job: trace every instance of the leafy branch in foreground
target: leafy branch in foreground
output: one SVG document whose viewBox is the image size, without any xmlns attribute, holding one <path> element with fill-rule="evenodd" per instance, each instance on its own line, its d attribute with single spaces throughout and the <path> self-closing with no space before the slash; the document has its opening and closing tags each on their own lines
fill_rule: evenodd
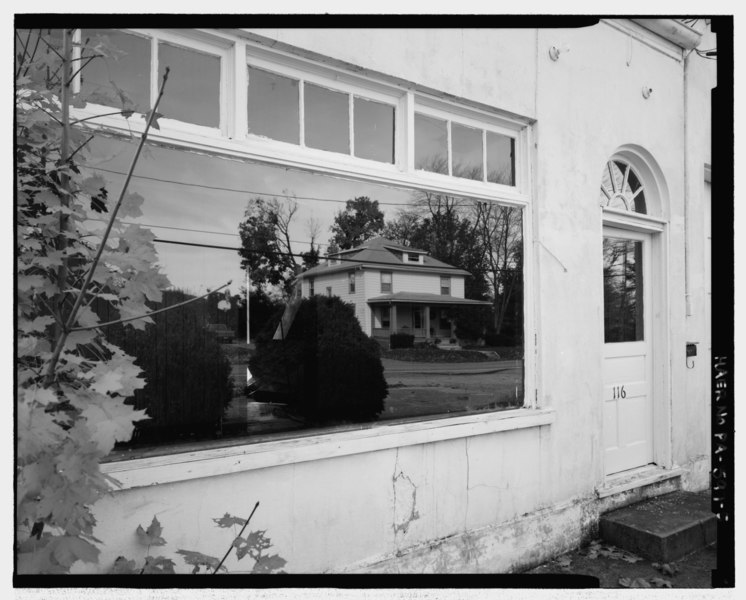
<svg viewBox="0 0 746 600">
<path fill-rule="evenodd" d="M 259 505 L 258 501 L 247 519 L 233 516 L 227 513 L 222 517 L 212 519 L 217 526 L 223 528 L 242 526 L 240 532 L 236 535 L 222 559 L 204 554 L 196 551 L 179 549 L 175 552 L 182 556 L 185 562 L 193 567 L 192 574 L 198 574 L 202 568 L 206 574 L 212 572 L 213 575 L 227 570 L 223 565 L 234 547 L 238 561 L 248 556 L 255 561 L 251 573 L 268 574 L 274 572 L 280 572 L 287 562 L 279 556 L 266 554 L 271 545 L 271 540 L 265 535 L 267 531 L 261 530 L 251 532 L 244 538 L 244 531 Z M 142 565 L 138 565 L 136 561 L 119 555 L 109 573 L 114 574 L 174 574 L 175 563 L 170 559 L 162 556 L 150 557 L 150 548 L 167 544 L 162 535 L 162 527 L 155 515 L 150 525 L 146 531 L 139 525 L 136 532 L 139 543 L 147 548 L 147 554 Z"/>
<path fill-rule="evenodd" d="M 124 225 L 120 218 L 138 218 L 143 198 L 126 190 L 151 126 L 157 126 L 157 102 L 150 113 L 127 178 L 113 206 L 109 204 L 106 183 L 100 176 L 84 177 L 86 147 L 93 132 L 70 118 L 70 105 L 85 106 L 85 99 L 72 94 L 72 30 L 35 30 L 19 36 L 21 51 L 17 54 L 16 105 L 17 376 L 16 551 L 18 573 L 66 573 L 75 561 L 95 562 L 99 555 L 91 507 L 116 481 L 100 473 L 99 462 L 119 442 L 130 440 L 135 422 L 146 417 L 144 410 L 136 410 L 124 402 L 145 384 L 135 360 L 104 338 L 98 317 L 89 306 L 94 298 L 105 302 L 134 328 L 143 329 L 148 322 L 146 301 L 160 302 L 162 289 L 169 285 L 165 276 L 158 271 L 152 233 L 135 225 Z M 92 224 L 93 213 L 109 213 L 105 231 Z M 158 97 L 160 102 L 167 78 L 165 74 Z M 97 53 L 103 46 L 97 41 Z"/>
</svg>

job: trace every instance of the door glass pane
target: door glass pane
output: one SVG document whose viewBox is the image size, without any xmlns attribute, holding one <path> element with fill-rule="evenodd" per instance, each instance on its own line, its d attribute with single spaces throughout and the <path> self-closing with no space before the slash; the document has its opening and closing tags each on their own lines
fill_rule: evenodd
<svg viewBox="0 0 746 600">
<path fill-rule="evenodd" d="M 643 284 L 642 257 L 643 247 L 642 242 L 617 238 L 605 237 L 603 243 L 604 313 L 605 343 L 640 341 L 644 339 L 643 305 Z"/>
<path fill-rule="evenodd" d="M 99 57 L 89 62 L 81 72 L 81 91 L 84 98 L 91 102 L 108 106 L 131 108 L 143 113 L 150 109 L 150 39 L 108 29 L 83 29 L 81 38 L 83 43 L 89 40 L 88 45 L 94 47 L 84 52 L 86 56 L 93 53 L 96 45 L 100 44 L 107 49 L 108 56 Z"/>
<path fill-rule="evenodd" d="M 487 155 L 487 181 L 489 182 L 512 186 L 515 185 L 514 139 L 510 137 L 488 131 L 486 135 Z"/>
<path fill-rule="evenodd" d="M 354 97 L 354 120 L 355 156 L 388 163 L 394 163 L 394 107 L 381 103 Z"/>
<path fill-rule="evenodd" d="M 159 106 L 159 111 L 167 118 L 209 127 L 219 127 L 220 111 L 220 61 L 219 57 L 164 43 L 159 43 L 159 86 L 166 68 L 171 68 L 166 90 Z"/>
<path fill-rule="evenodd" d="M 451 127 L 452 135 L 452 140 L 453 166 L 452 173 L 454 176 L 481 181 L 483 178 L 483 155 L 482 130 L 452 123 Z"/>
<path fill-rule="evenodd" d="M 318 149 L 349 154 L 349 98 L 348 94 L 330 90 L 311 84 L 306 83 L 304 87 L 305 121 L 305 140 L 306 146 Z"/>
<path fill-rule="evenodd" d="M 415 114 L 415 168 L 438 173 L 448 174 L 447 126 L 445 121 L 429 117 L 419 114 Z"/>
<path fill-rule="evenodd" d="M 299 144 L 299 84 L 297 80 L 270 73 L 253 67 L 248 67 L 249 82 L 248 99 L 248 112 L 249 132 L 276 140 L 292 143 Z"/>
</svg>

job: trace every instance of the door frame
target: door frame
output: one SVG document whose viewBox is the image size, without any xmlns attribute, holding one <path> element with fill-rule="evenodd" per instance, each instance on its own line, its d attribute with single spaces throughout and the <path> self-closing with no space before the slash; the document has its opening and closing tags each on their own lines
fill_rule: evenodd
<svg viewBox="0 0 746 600">
<path fill-rule="evenodd" d="M 650 390 L 653 412 L 653 461 L 658 467 L 668 469 L 672 468 L 670 367 L 669 352 L 671 334 L 668 325 L 669 303 L 668 274 L 668 239 L 666 222 L 660 218 L 604 208 L 599 246 L 599 263 L 602 267 L 602 254 L 600 248 L 607 229 L 617 230 L 622 234 L 626 232 L 649 234 L 649 272 L 646 276 L 651 298 L 649 310 L 651 317 L 649 325 L 650 336 L 651 372 Z M 600 363 L 603 365 L 604 326 L 602 309 L 600 315 Z M 606 475 L 602 457 L 600 467 L 602 479 L 613 478 L 614 474 Z M 601 414 L 600 452 L 603 458 L 603 419 Z M 603 399 L 603 378 L 599 378 L 598 389 L 598 398 Z M 599 277 L 600 298 L 603 298 L 603 279 Z M 603 408 L 601 399 L 598 406 L 601 412 Z"/>
</svg>

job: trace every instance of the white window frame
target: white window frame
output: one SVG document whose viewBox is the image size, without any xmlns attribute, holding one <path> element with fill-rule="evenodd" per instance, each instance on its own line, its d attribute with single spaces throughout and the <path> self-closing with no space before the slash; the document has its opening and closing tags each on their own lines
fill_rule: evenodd
<svg viewBox="0 0 746 600">
<path fill-rule="evenodd" d="M 419 420 L 400 424 L 387 424 L 384 429 L 395 434 L 372 444 L 365 442 L 359 448 L 391 448 L 417 443 L 415 439 L 434 441 L 453 438 L 451 424 L 460 423 L 464 435 L 477 434 L 550 424 L 554 418 L 552 409 L 539 410 L 536 371 L 536 347 L 538 336 L 535 314 L 533 227 L 531 154 L 533 121 L 466 101 L 456 102 L 434 96 L 432 91 L 382 75 L 375 78 L 320 63 L 288 51 L 269 48 L 257 42 L 246 32 L 194 30 L 188 34 L 158 31 L 155 38 L 196 49 L 212 48 L 221 53 L 221 129 L 217 130 L 164 120 L 160 130 L 151 130 L 148 138 L 153 142 L 225 157 L 257 162 L 356 180 L 490 201 L 522 209 L 524 259 L 523 263 L 524 299 L 524 402 L 521 407 L 492 413 Z M 395 165 L 305 147 L 248 134 L 247 102 L 248 64 L 268 71 L 291 76 L 370 100 L 396 103 L 395 130 Z M 513 137 L 515 141 L 515 186 L 509 186 L 460 178 L 414 169 L 414 111 Z M 261 463 L 266 466 L 310 459 L 302 453 L 279 460 L 263 449 L 298 442 L 291 434 L 289 440 L 279 439 L 275 442 L 250 442 L 216 452 L 222 456 L 234 456 L 254 447 L 263 457 Z M 99 121 L 88 121 L 91 126 L 137 134 L 144 130 L 144 120 L 104 117 Z M 163 457 L 144 459 L 146 466 L 172 464 L 175 460 L 164 447 Z M 344 447 L 340 444 L 331 455 L 340 456 L 360 452 L 355 443 Z M 76 109 L 75 117 L 87 116 L 95 108 L 111 112 L 111 107 Z M 326 432 L 304 432 L 312 446 L 315 435 L 320 440 Z M 355 438 L 359 432 L 332 433 L 332 437 Z M 121 474 L 123 463 L 111 463 L 118 465 L 104 470 Z M 207 457 L 212 450 L 198 450 L 198 455 Z M 152 34 L 156 30 L 123 30 Z"/>
<path fill-rule="evenodd" d="M 158 73 L 158 46 L 160 42 L 219 58 L 220 62 L 219 107 L 219 127 L 203 126 L 163 117 L 158 119 L 158 124 L 164 137 L 170 137 L 186 139 L 194 136 L 212 138 L 230 137 L 232 127 L 232 118 L 229 101 L 233 93 L 232 78 L 230 74 L 233 62 L 231 41 L 227 38 L 198 30 L 168 30 L 119 28 L 116 31 L 147 39 L 150 43 L 150 74 L 149 83 L 150 103 L 149 110 L 154 105 L 162 82 Z M 142 113 L 137 113 L 126 119 L 122 116 L 110 115 L 114 107 L 92 103 L 88 103 L 84 109 L 75 109 L 73 114 L 77 118 L 83 118 L 104 115 L 109 115 L 87 123 L 117 129 L 126 129 L 136 134 L 144 130 L 145 120 L 141 118 Z M 73 82 L 73 91 L 77 93 L 80 89 L 80 73 Z M 74 41 L 79 43 L 81 39 L 81 30 L 77 29 L 74 35 Z M 80 47 L 74 46 L 75 55 L 80 55 Z M 164 94 L 168 94 L 168 83 L 166 83 Z M 172 71 L 168 78 L 172 78 L 177 75 Z"/>
</svg>

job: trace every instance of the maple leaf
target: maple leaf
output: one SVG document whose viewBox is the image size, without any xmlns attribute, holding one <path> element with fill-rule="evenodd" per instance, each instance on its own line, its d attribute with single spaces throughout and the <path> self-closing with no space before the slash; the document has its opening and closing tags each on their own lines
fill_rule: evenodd
<svg viewBox="0 0 746 600">
<path fill-rule="evenodd" d="M 65 342 L 65 348 L 74 348 L 79 345 L 84 345 L 92 343 L 96 337 L 96 333 L 90 329 L 86 331 L 74 331 L 69 333 Z"/>
<path fill-rule="evenodd" d="M 133 192 L 129 192 L 124 197 L 120 206 L 118 213 L 121 218 L 137 218 L 142 216 L 141 206 L 144 202 L 144 198 L 139 194 Z"/>
<path fill-rule="evenodd" d="M 165 545 L 166 541 L 161 537 L 162 529 L 161 525 L 155 516 L 147 530 L 144 530 L 141 525 L 138 525 L 136 532 L 137 537 L 141 544 L 145 546 L 149 546 L 154 545 L 158 546 Z"/>
<path fill-rule="evenodd" d="M 160 128 L 158 123 L 158 119 L 164 117 L 162 113 L 155 112 L 155 114 L 151 125 L 154 129 L 159 130 Z M 152 109 L 146 113 L 141 116 L 143 117 L 147 122 L 152 112 Z"/>
<path fill-rule="evenodd" d="M 139 571 L 134 560 L 129 560 L 122 556 L 118 556 L 109 572 L 111 574 L 138 574 Z"/>
<path fill-rule="evenodd" d="M 225 513 L 223 517 L 219 518 L 215 518 L 211 519 L 220 527 L 223 528 L 227 528 L 236 525 L 242 526 L 246 524 L 246 520 L 239 517 L 235 517 L 227 513 Z"/>
<path fill-rule="evenodd" d="M 78 311 L 77 316 L 77 322 L 78 326 L 85 327 L 91 327 L 96 325 L 100 322 L 98 316 L 88 306 L 82 305 L 81 306 Z"/>
<path fill-rule="evenodd" d="M 79 537 L 67 536 L 57 536 L 50 543 L 52 554 L 59 564 L 63 566 L 68 567 L 77 560 L 90 563 L 97 561 L 100 551 L 91 543 Z"/>
<path fill-rule="evenodd" d="M 175 563 L 171 559 L 161 556 L 155 557 L 147 556 L 145 562 L 143 569 L 143 574 L 174 574 Z"/>
<path fill-rule="evenodd" d="M 198 571 L 199 567 L 204 566 L 210 569 L 215 570 L 221 561 L 218 558 L 206 555 L 199 552 L 180 549 L 175 552 L 182 555 L 186 563 L 195 567 L 193 573 Z M 222 565 L 220 569 L 224 571 L 228 570 Z"/>
<path fill-rule="evenodd" d="M 134 430 L 134 422 L 146 417 L 144 410 L 134 410 L 131 406 L 125 405 L 122 400 L 110 399 L 104 408 L 96 404 L 91 404 L 84 409 L 81 414 L 87 421 L 91 434 L 91 438 L 99 447 L 104 454 L 108 454 L 113 449 L 115 442 L 124 442 L 130 439 Z"/>
<path fill-rule="evenodd" d="M 54 324 L 55 321 L 53 317 L 46 315 L 37 317 L 32 320 L 23 319 L 19 320 L 18 327 L 19 330 L 25 333 L 40 332 L 44 332 L 48 326 Z"/>
<path fill-rule="evenodd" d="M 285 565 L 287 561 L 279 556 L 275 554 L 276 555 L 261 556 L 257 559 L 251 573 L 270 573 L 276 570 L 282 569 Z"/>
<path fill-rule="evenodd" d="M 123 377 L 122 373 L 115 369 L 113 370 L 109 370 L 95 378 L 94 382 L 90 387 L 91 390 L 100 394 L 105 395 L 117 392 L 121 389 L 121 381 Z"/>
</svg>

